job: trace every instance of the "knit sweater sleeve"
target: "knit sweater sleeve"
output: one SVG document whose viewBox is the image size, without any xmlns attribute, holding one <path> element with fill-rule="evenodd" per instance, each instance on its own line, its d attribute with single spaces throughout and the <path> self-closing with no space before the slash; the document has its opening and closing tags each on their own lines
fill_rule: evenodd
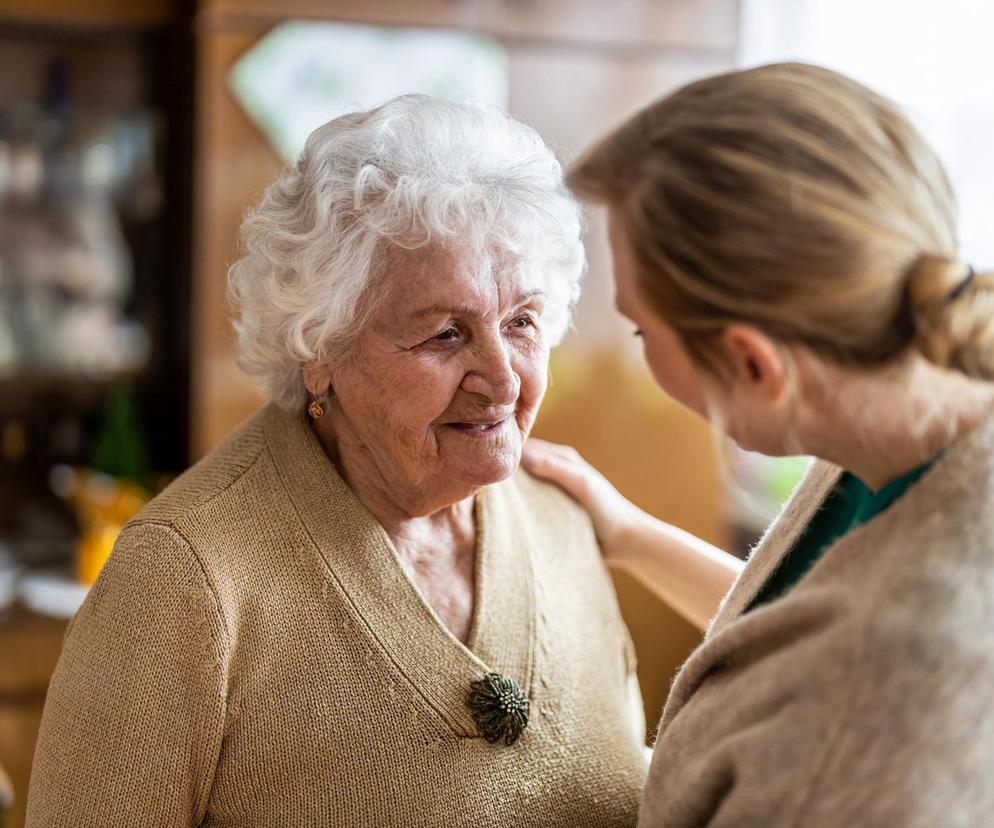
<svg viewBox="0 0 994 828">
<path fill-rule="evenodd" d="M 836 712 L 838 723 L 799 809 L 796 825 L 810 826 L 856 825 L 909 828 L 990 825 L 994 799 L 990 778 L 994 763 L 994 712 L 984 689 L 994 684 L 994 666 L 991 657 L 994 633 L 962 623 L 962 604 L 989 605 L 989 599 L 958 586 L 949 574 L 909 574 L 894 578 L 895 597 L 883 601 L 864 631 L 857 677 L 844 706 Z M 938 601 L 936 587 L 967 595 Z M 948 577 L 945 586 L 936 582 Z"/>
<path fill-rule="evenodd" d="M 705 661 L 687 662 L 697 681 L 691 695 L 660 738 L 643 802 L 640 827 L 757 828 L 768 826 L 827 828 L 858 825 L 867 828 L 921 828 L 988 824 L 994 801 L 989 779 L 994 763 L 994 715 L 981 688 L 994 684 L 991 652 L 994 634 L 974 634 L 939 614 L 940 610 L 900 582 L 897 597 L 876 599 L 874 612 L 846 613 L 842 596 L 833 602 L 829 593 L 788 596 L 762 608 L 714 641 L 723 650 Z"/>
<path fill-rule="evenodd" d="M 26 826 L 53 828 L 60 826 L 194 826 L 202 821 L 222 738 L 227 678 L 227 637 L 217 597 L 195 552 L 180 534 L 165 524 L 137 523 L 126 528 L 67 634 L 64 649 L 50 685 L 34 760 Z"/>
</svg>

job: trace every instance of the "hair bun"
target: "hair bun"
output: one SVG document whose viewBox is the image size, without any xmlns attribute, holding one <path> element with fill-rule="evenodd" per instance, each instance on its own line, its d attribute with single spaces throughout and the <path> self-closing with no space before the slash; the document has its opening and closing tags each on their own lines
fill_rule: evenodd
<svg viewBox="0 0 994 828">
<path fill-rule="evenodd" d="M 918 313 L 938 310 L 944 307 L 957 293 L 960 288 L 973 272 L 969 265 L 943 256 L 923 254 L 915 262 L 909 270 L 906 284 L 906 288 L 911 308 Z"/>
<path fill-rule="evenodd" d="M 977 274 L 969 265 L 938 256 L 922 255 L 913 266 L 907 278 L 907 293 L 914 329 L 914 340 L 918 351 L 933 364 L 957 370 L 975 378 L 994 379 L 994 326 L 992 322 L 994 306 L 990 273 Z M 966 294 L 972 297 L 970 302 L 957 301 Z"/>
</svg>

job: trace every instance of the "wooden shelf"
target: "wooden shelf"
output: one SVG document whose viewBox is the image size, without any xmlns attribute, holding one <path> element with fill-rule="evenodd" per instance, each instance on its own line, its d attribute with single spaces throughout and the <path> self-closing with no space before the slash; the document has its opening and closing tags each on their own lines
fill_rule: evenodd
<svg viewBox="0 0 994 828">
<path fill-rule="evenodd" d="M 0 0 L 0 22 L 33 25 L 88 28 L 153 28 L 163 25 L 173 17 L 175 3 L 168 0 L 87 0 L 83 3 L 78 0 Z"/>
<path fill-rule="evenodd" d="M 106 394 L 108 389 L 117 384 L 138 380 L 141 376 L 132 374 L 101 377 L 47 373 L 20 373 L 7 377 L 0 377 L 0 416 L 15 416 L 37 412 L 40 401 L 48 400 L 60 406 L 68 406 L 74 410 L 89 408 L 99 403 Z"/>
<path fill-rule="evenodd" d="M 594 0 L 379 0 L 375 3 L 358 3 L 350 0 L 200 0 L 200 30 L 221 28 L 262 31 L 280 22 L 293 19 L 349 21 L 375 25 L 401 25 L 452 28 L 483 33 L 503 38 L 587 48 L 733 50 L 737 42 L 739 0 L 617 0 L 613 4 Z"/>
<path fill-rule="evenodd" d="M 60 654 L 67 621 L 38 615 L 16 604 L 0 618 L 0 650 L 5 654 L 0 663 L 0 701 L 21 699 L 26 696 L 43 698 L 47 690 L 49 680 Z"/>
<path fill-rule="evenodd" d="M 4 824 L 16 828 L 23 824 L 31 765 L 45 698 L 50 678 L 60 655 L 67 622 L 37 615 L 16 605 L 0 617 L 0 650 L 3 654 L 0 664 L 0 762 L 9 776 L 14 795 L 13 808 Z"/>
</svg>

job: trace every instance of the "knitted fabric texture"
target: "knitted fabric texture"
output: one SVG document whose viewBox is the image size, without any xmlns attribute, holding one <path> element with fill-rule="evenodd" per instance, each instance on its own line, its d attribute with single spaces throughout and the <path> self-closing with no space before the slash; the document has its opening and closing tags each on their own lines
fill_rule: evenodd
<svg viewBox="0 0 994 828">
<path fill-rule="evenodd" d="M 631 647 L 588 518 L 568 497 L 522 473 L 482 491 L 475 500 L 478 532 L 475 618 L 466 647 L 449 633 L 407 577 L 386 534 L 345 485 L 301 416 L 268 407 L 160 495 L 124 530 L 107 565 L 72 623 L 47 699 L 29 792 L 28 825 L 37 828 L 97 826 L 235 826 L 242 828 L 286 826 L 632 826 L 646 769 L 641 712 Z M 528 726 L 513 745 L 484 740 L 466 702 L 471 684 L 492 671 L 513 678 L 529 699 Z"/>
<path fill-rule="evenodd" d="M 958 441 L 886 511 L 838 539 L 783 597 L 743 613 L 838 481 L 841 470 L 823 462 L 816 463 L 756 550 L 713 622 L 707 638 L 676 678 L 660 726 L 640 817 L 640 828 L 799 826 L 806 828 L 951 828 L 990 825 L 994 811 L 994 567 L 994 417 Z"/>
</svg>

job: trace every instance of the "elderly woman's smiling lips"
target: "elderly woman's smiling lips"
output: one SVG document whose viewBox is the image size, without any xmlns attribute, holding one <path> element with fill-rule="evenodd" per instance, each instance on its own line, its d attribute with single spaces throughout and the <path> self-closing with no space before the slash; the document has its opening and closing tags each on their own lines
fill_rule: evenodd
<svg viewBox="0 0 994 828">
<path fill-rule="evenodd" d="M 511 415 L 509 414 L 501 418 L 478 421 L 450 422 L 443 425 L 465 436 L 478 439 L 498 436 L 511 419 Z"/>
</svg>

